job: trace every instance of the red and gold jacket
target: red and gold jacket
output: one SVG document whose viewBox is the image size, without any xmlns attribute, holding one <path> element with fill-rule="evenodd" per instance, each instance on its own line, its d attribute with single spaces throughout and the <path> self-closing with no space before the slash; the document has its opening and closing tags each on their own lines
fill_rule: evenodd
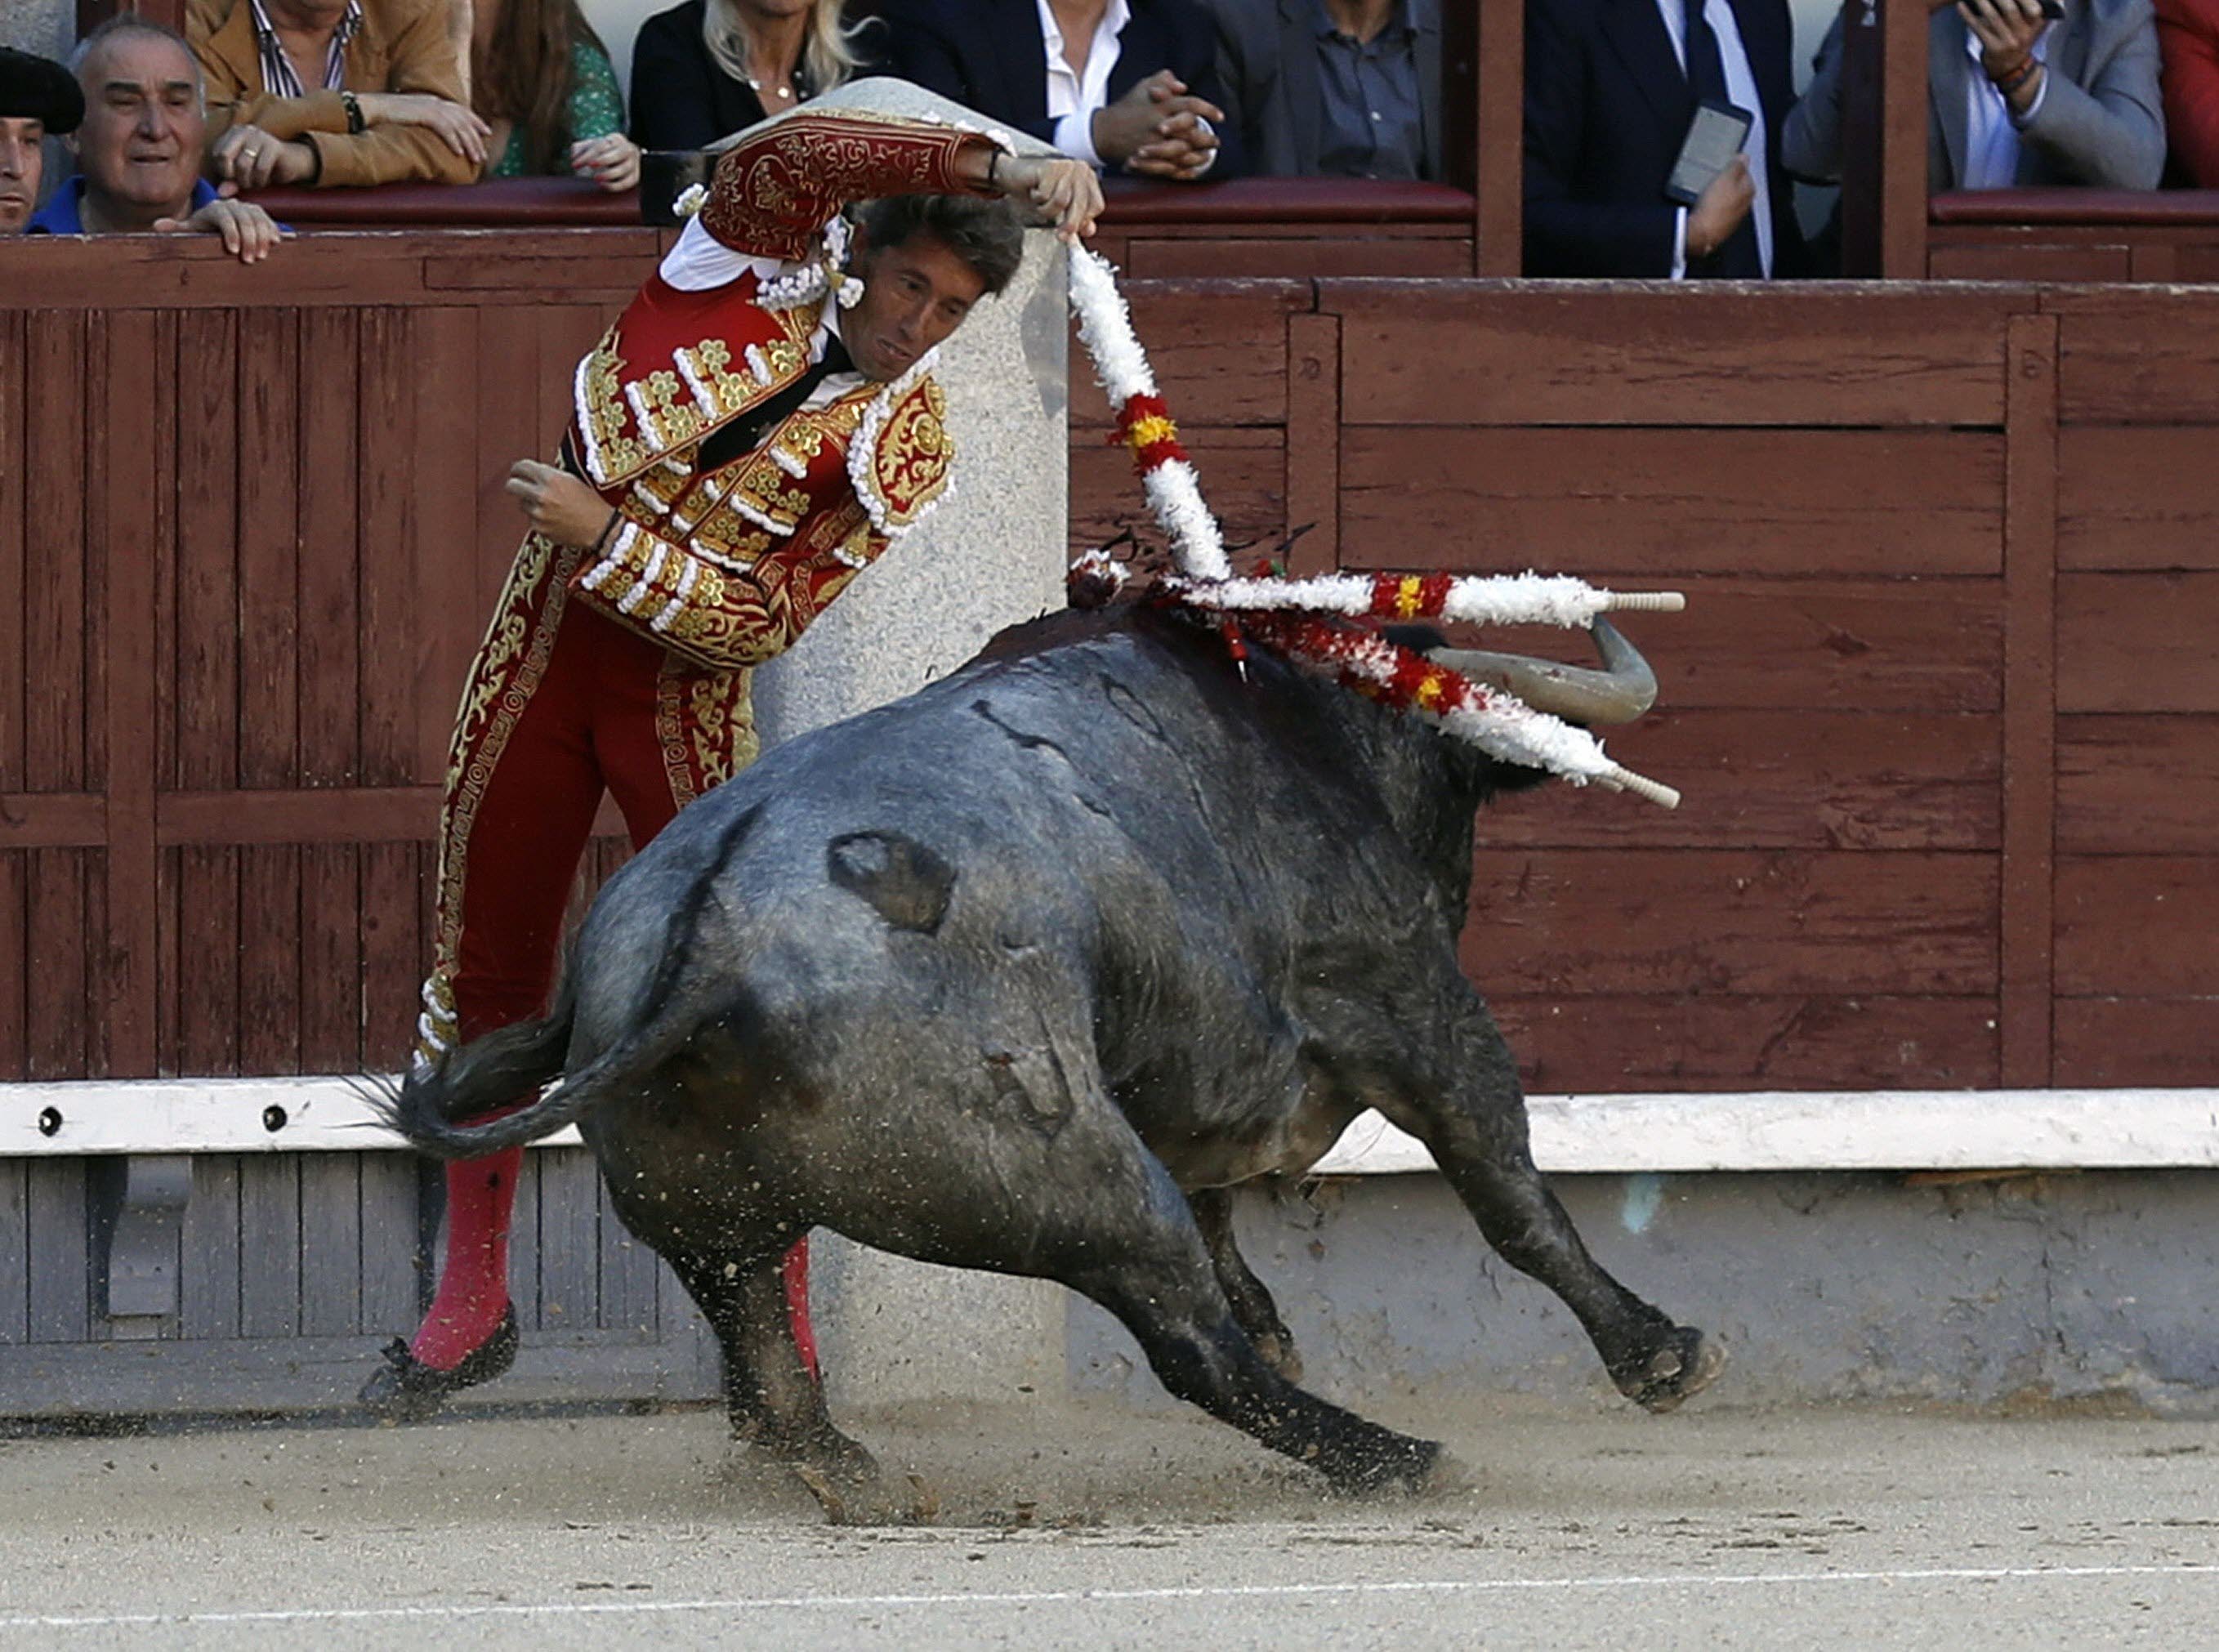
<svg viewBox="0 0 2219 1652">
<path fill-rule="evenodd" d="M 752 666 L 780 654 L 843 588 L 946 492 L 954 455 L 929 355 L 891 385 L 866 381 L 793 411 L 753 451 L 705 474 L 694 468 L 703 438 L 794 383 L 811 363 L 813 342 L 836 319 L 847 238 L 839 208 L 851 202 L 903 192 L 968 193 L 953 170 L 959 150 L 980 137 L 924 122 L 841 112 L 793 115 L 742 140 L 719 160 L 704 204 L 661 268 L 576 370 L 570 452 L 618 517 L 571 581 L 577 598 L 698 663 L 719 670 Z"/>
</svg>

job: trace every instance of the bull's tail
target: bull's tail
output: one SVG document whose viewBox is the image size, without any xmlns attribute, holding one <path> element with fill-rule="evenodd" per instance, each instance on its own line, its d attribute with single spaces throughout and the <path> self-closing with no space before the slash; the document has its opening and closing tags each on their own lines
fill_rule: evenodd
<svg viewBox="0 0 2219 1652">
<path fill-rule="evenodd" d="M 491 1120 L 483 1117 L 561 1077 L 576 1013 L 578 989 L 575 970 L 566 968 L 554 1003 L 544 1015 L 498 1029 L 448 1053 L 438 1063 L 414 1070 L 397 1088 L 375 1102 L 383 1122 L 426 1154 L 445 1159 L 468 1159 L 539 1140 L 574 1123 L 610 1094 L 612 1081 L 650 1065 L 682 1038 L 684 1028 L 650 1024 L 620 1038 L 598 1058 L 521 1109 Z"/>
<path fill-rule="evenodd" d="M 565 960 L 555 1002 L 545 1015 L 498 1030 L 449 1053 L 438 1064 L 416 1071 L 376 1104 L 382 1121 L 424 1153 L 448 1159 L 470 1158 L 541 1139 L 576 1121 L 598 1104 L 672 1056 L 701 1024 L 703 1004 L 688 997 L 690 964 L 705 910 L 716 905 L 715 881 L 749 832 L 761 809 L 745 809 L 724 825 L 693 874 L 690 889 L 674 913 L 665 917 L 643 910 L 632 927 L 635 945 L 657 962 L 620 1034 L 595 1059 L 521 1109 L 494 1119 L 484 1117 L 563 1075 L 598 915 Z"/>
</svg>

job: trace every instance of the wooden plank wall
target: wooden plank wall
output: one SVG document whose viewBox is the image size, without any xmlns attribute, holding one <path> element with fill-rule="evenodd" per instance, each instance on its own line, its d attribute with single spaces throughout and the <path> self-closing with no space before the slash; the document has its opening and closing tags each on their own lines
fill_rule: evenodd
<svg viewBox="0 0 2219 1652">
<path fill-rule="evenodd" d="M 147 301 L 152 272 L 71 247 L 40 262 L 42 289 L 79 301 L 0 311 L 0 625 L 6 692 L 0 692 L 0 1078 L 392 1070 L 403 1056 L 428 952 L 431 842 L 456 695 L 518 536 L 500 481 L 515 456 L 548 452 L 566 403 L 568 373 L 654 254 L 653 235 L 594 233 L 593 266 L 546 255 L 559 233 L 486 263 L 480 237 L 365 239 L 350 258 L 339 245 L 289 247 L 289 303 L 241 302 L 236 270 L 198 261 L 152 266 L 190 285 L 158 308 Z"/>
<path fill-rule="evenodd" d="M 2219 1002 L 2219 682 L 2208 639 L 2219 612 L 2219 494 L 2205 463 L 2219 416 L 2219 295 L 2098 288 L 1809 288 L 1733 293 L 1591 285 L 1333 278 L 1137 282 L 1133 312 L 1229 535 L 1264 544 L 1304 524 L 1296 568 L 1561 568 L 1609 581 L 1687 588 L 1691 611 L 1638 625 L 1663 682 L 1659 711 L 1611 742 L 1625 761 L 1687 788 L 1681 813 L 1563 789 L 1508 804 L 1484 819 L 1466 964 L 1500 1011 L 1536 1089 L 1582 1090 L 2207 1083 Z M 512 456 L 547 450 L 571 362 L 656 252 L 644 231 L 320 237 L 250 272 L 193 245 L 145 242 L 0 246 L 0 1079 L 390 1068 L 402 1055 L 427 949 L 428 851 L 453 698 L 516 534 L 499 479 Z M 207 1340 L 355 1338 L 406 1327 L 431 1208 L 412 1166 L 371 1154 L 202 1160 L 183 1245 L 199 1267 L 163 1337 Z M 539 1157 L 519 1251 L 519 1304 L 537 1336 L 680 1335 L 684 1306 L 602 1208 L 582 1158 Z M 0 1162 L 0 1344 L 49 1345 L 106 1336 L 91 1213 L 111 1191 L 85 1161 Z M 1101 398 L 1073 363 L 1072 538 L 1088 544 L 1145 517 Z"/>
<path fill-rule="evenodd" d="M 1927 227 L 1926 269 L 1931 279 L 2061 283 L 2199 283 L 2219 280 L 2219 220 L 2203 225 L 2070 224 L 2050 222 L 2003 226 L 1934 223 Z"/>
<path fill-rule="evenodd" d="M 2219 298 L 1994 288 L 1809 289 L 1741 296 L 1565 285 L 1330 282 L 1166 286 L 1138 293 L 1134 310 L 1212 500 L 1234 537 L 1262 542 L 1308 522 L 1296 568 L 1549 569 L 1689 591 L 1691 611 L 1638 625 L 1663 680 L 1660 709 L 1611 742 L 1627 762 L 1687 787 L 1679 813 L 1559 787 L 1483 818 L 1466 966 L 1501 1015 L 1532 1088 L 1569 1091 L 2206 1084 L 2219 1021 L 2218 873 L 2219 690 L 2207 641 L 2219 612 L 2209 449 Z M 1073 543 L 1096 543 L 1142 514 L 1097 396 L 1074 397 Z M 1541 632 L 1489 640 L 1561 654 L 1564 638 Z"/>
<path fill-rule="evenodd" d="M 1535 1083 L 1570 1088 L 2140 1082 L 2183 1071 L 2209 965 L 2121 917 L 2124 857 L 2150 910 L 2193 905 L 2214 710 L 2197 626 L 2212 616 L 2203 378 L 2219 310 L 2196 294 L 1996 288 L 1804 289 L 1744 295 L 1473 282 L 1226 280 L 1134 283 L 1134 312 L 1215 504 L 1234 538 L 1267 542 L 1303 523 L 1301 567 L 1551 567 L 1691 590 L 1691 613 L 1644 627 L 1665 680 L 1661 710 L 1618 744 L 1691 792 L 1676 817 L 1566 792 L 1489 819 L 1473 968 L 1531 1041 Z M 50 256 L 0 317 L 0 1078 L 345 1070 L 398 1060 L 427 947 L 427 852 L 453 695 L 514 538 L 500 475 L 558 425 L 567 369 L 654 252 L 644 231 L 327 238 L 289 247 L 284 305 L 267 305 L 259 274 L 175 246 L 10 248 Z M 1146 517 L 1101 398 L 1073 362 L 1073 542 L 1088 543 Z M 2148 1036 L 2088 1044 L 2122 1015 Z"/>
</svg>

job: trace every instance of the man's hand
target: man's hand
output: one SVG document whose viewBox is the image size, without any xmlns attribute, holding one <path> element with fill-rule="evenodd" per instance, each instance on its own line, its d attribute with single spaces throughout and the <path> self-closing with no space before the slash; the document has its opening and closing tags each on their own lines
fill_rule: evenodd
<svg viewBox="0 0 2219 1652">
<path fill-rule="evenodd" d="M 640 177 L 640 149 L 623 134 L 612 134 L 600 138 L 572 144 L 569 160 L 574 174 L 589 178 L 606 191 L 618 192 L 636 187 Z"/>
<path fill-rule="evenodd" d="M 305 140 L 283 140 L 259 127 L 248 122 L 228 127 L 214 146 L 208 158 L 213 176 L 243 190 L 309 182 L 320 173 L 320 160 L 312 145 Z"/>
<path fill-rule="evenodd" d="M 1689 260 L 1711 256 L 1737 229 L 1754 205 L 1754 186 L 1744 154 L 1737 153 L 1725 169 L 1706 187 L 1689 212 L 1686 233 L 1686 252 Z"/>
<path fill-rule="evenodd" d="M 1047 158 L 1000 155 L 994 164 L 994 184 L 1007 198 L 1029 203 L 1047 218 L 1061 240 L 1075 245 L 1081 237 L 1091 235 L 1103 204 L 1099 183 L 1091 166 L 1083 161 L 1062 157 Z"/>
<path fill-rule="evenodd" d="M 157 233 L 212 233 L 220 235 L 227 251 L 247 265 L 259 263 L 281 239 L 283 233 L 264 208 L 252 203 L 224 197 L 203 206 L 184 218 L 164 218 L 151 227 Z"/>
<path fill-rule="evenodd" d="M 2035 45 L 2051 22 L 2042 15 L 2039 0 L 1960 0 L 1958 9 L 1969 31 L 1980 45 L 1982 68 L 1992 82 L 2002 82 L 2017 73 L 2029 62 Z M 2010 102 L 2022 112 L 2029 105 L 2040 77 L 2038 71 L 2020 86 Z"/>
<path fill-rule="evenodd" d="M 466 106 L 432 94 L 365 93 L 355 95 L 367 127 L 386 125 L 412 125 L 427 127 L 435 133 L 454 152 L 482 171 L 487 161 L 487 145 L 492 130 L 487 122 Z"/>
<path fill-rule="evenodd" d="M 513 463 L 505 489 L 518 500 L 533 530 L 559 544 L 583 549 L 596 544 L 611 521 L 612 512 L 601 498 L 583 481 L 560 468 L 525 458 Z"/>
<path fill-rule="evenodd" d="M 1214 152 L 1218 141 L 1209 123 L 1224 120 L 1223 111 L 1203 99 L 1189 95 L 1184 83 L 1166 68 L 1141 80 L 1122 96 L 1094 113 L 1089 129 L 1097 152 L 1106 164 L 1150 171 L 1159 176 L 1181 176 L 1165 168 L 1172 164 L 1159 155 L 1147 168 L 1137 164 L 1141 152 L 1149 144 L 1173 138 L 1204 152 Z"/>
<path fill-rule="evenodd" d="M 1126 163 L 1127 171 L 1180 182 L 1193 181 L 1203 176 L 1214 163 L 1220 143 L 1215 129 L 1203 115 L 1187 112 L 1170 119 L 1164 134 L 1142 146 Z"/>
</svg>

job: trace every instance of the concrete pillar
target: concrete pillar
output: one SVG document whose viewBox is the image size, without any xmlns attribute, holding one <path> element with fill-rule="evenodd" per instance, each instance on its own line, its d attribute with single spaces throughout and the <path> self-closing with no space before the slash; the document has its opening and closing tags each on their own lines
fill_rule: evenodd
<svg viewBox="0 0 2219 1652">
<path fill-rule="evenodd" d="M 75 0 L 0 0 L 0 44 L 59 59 L 64 59 L 75 39 Z"/>
<path fill-rule="evenodd" d="M 998 630 L 1061 606 L 1067 516 L 1065 259 L 1060 244 L 1035 231 L 1019 275 L 1000 298 L 982 302 L 942 351 L 938 376 L 946 392 L 958 456 L 953 494 L 849 587 L 788 655 L 758 674 L 755 699 L 765 746 L 900 697 L 960 666 Z M 1022 1388 L 1045 1394 L 1065 1389 L 1065 1293 L 1059 1286 L 919 1264 L 820 1233 L 817 1241 L 814 1295 L 832 1402 L 850 1407 L 938 1400 L 1006 1399 Z"/>
</svg>

